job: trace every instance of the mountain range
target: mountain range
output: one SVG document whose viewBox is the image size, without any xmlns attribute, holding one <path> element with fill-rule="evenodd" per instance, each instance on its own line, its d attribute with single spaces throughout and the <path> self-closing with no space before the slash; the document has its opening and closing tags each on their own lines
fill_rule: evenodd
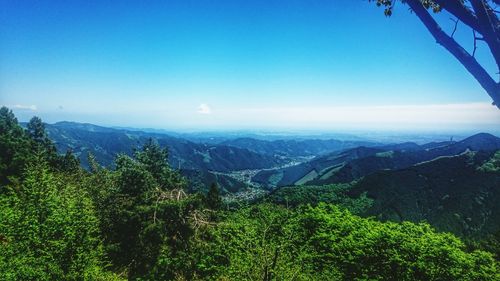
<svg viewBox="0 0 500 281">
<path fill-rule="evenodd" d="M 338 150 L 363 145 L 377 145 L 377 143 L 360 140 L 312 139 L 297 140 L 288 138 L 280 139 L 273 137 L 269 140 L 246 138 L 213 137 L 209 142 L 200 142 L 201 137 L 196 137 L 192 140 L 169 135 L 162 132 L 151 131 L 147 132 L 129 129 L 104 127 L 86 123 L 80 123 L 63 121 L 53 124 L 45 124 L 48 135 L 54 142 L 59 152 L 64 153 L 69 149 L 77 156 L 84 167 L 88 167 L 88 154 L 91 153 L 102 166 L 111 166 L 115 157 L 120 153 L 130 155 L 150 138 L 155 139 L 161 146 L 169 148 L 169 164 L 190 179 L 192 189 L 198 189 L 217 181 L 225 191 L 234 192 L 248 187 L 248 183 L 232 176 L 226 175 L 236 171 L 272 169 L 294 163 L 299 163 L 315 156 Z"/>
<path fill-rule="evenodd" d="M 480 237 L 500 231 L 500 209 L 497 205 L 500 199 L 500 138 L 486 133 L 477 134 L 459 141 L 444 141 L 419 144 L 412 142 L 386 144 L 358 139 L 348 140 L 326 139 L 266 139 L 237 136 L 233 138 L 224 136 L 211 138 L 206 142 L 201 142 L 202 137 L 190 140 L 160 132 L 146 132 L 135 130 L 110 128 L 87 124 L 68 122 L 45 124 L 48 135 L 55 143 L 60 153 L 70 149 L 79 157 L 82 165 L 87 166 L 87 154 L 91 152 L 102 165 L 110 166 L 118 153 L 131 154 L 150 138 L 154 138 L 162 147 L 168 147 L 170 165 L 189 179 L 191 191 L 205 191 L 211 183 L 217 183 L 224 193 L 251 193 L 257 189 L 274 192 L 282 187 L 293 187 L 298 189 L 317 186 L 321 192 L 328 192 L 330 186 L 342 185 L 341 191 L 336 190 L 335 196 L 308 196 L 312 198 L 337 198 L 340 192 L 351 198 L 367 198 L 373 203 L 359 215 L 376 217 L 381 220 L 402 221 L 427 221 L 439 230 L 451 232 L 464 237 Z"/>
<path fill-rule="evenodd" d="M 87 166 L 87 153 L 92 153 L 100 163 L 105 166 L 111 165 L 117 154 L 122 153 L 130 155 L 148 139 L 153 137 L 162 147 L 168 147 L 170 165 L 177 169 L 189 169 L 210 170 L 224 172 L 236 170 L 268 168 L 284 163 L 284 159 L 257 153 L 249 150 L 227 145 L 197 143 L 159 133 L 151 133 L 109 128 L 88 124 L 69 122 L 59 122 L 54 124 L 47 124 L 46 129 L 49 136 L 55 143 L 59 151 L 64 152 L 70 148 L 79 158 L 83 166 Z"/>
<path fill-rule="evenodd" d="M 286 168 L 262 171 L 256 174 L 252 180 L 268 188 L 272 188 L 281 186 L 309 184 L 314 185 L 337 183 L 347 183 L 380 170 L 394 170 L 406 168 L 418 163 L 428 161 L 443 156 L 450 156 L 457 155 L 466 151 L 494 151 L 500 149 L 500 138 L 484 133 L 480 133 L 459 141 L 434 142 L 421 145 L 414 143 L 407 143 L 368 147 L 363 146 L 336 152 L 316 157 L 310 161 Z"/>
</svg>

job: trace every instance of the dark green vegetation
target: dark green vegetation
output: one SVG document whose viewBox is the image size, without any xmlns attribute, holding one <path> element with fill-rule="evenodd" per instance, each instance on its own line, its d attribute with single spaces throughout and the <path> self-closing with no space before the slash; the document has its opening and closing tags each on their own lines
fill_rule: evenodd
<svg viewBox="0 0 500 281">
<path fill-rule="evenodd" d="M 450 232 L 469 241 L 486 240 L 483 247 L 498 253 L 500 246 L 498 236 L 500 232 L 500 167 L 500 151 L 484 151 L 469 151 L 458 155 L 441 157 L 402 169 L 377 171 L 349 184 L 339 184 L 294 186 L 278 188 L 271 192 L 268 198 L 272 202 L 287 206 L 294 206 L 307 203 L 314 204 L 321 202 L 326 202 L 343 205 L 353 212 L 364 217 L 375 217 L 379 220 L 399 222 L 406 221 L 418 222 L 425 221 L 429 223 L 439 231 Z"/>
<path fill-rule="evenodd" d="M 314 156 L 328 153 L 334 151 L 342 150 L 359 146 L 365 145 L 369 146 L 375 143 L 364 141 L 344 141 L 332 139 L 325 140 L 319 139 L 295 140 L 277 140 L 269 141 L 250 138 L 238 138 L 231 140 L 227 140 L 221 143 L 227 145 L 247 149 L 261 154 L 274 155 L 279 155 L 287 157 Z"/>
<path fill-rule="evenodd" d="M 357 216 L 372 212 L 379 204 L 383 188 L 358 190 L 371 177 L 384 178 L 377 173 L 350 184 L 281 188 L 256 202 L 228 208 L 221 196 L 219 185 L 209 185 L 207 193 L 189 193 L 187 181 L 167 163 L 168 153 L 157 141 L 146 139 L 131 155 L 119 154 L 109 168 L 101 167 L 92 155 L 88 159 L 88 169 L 79 168 L 77 159 L 70 153 L 58 155 L 52 143 L 45 134 L 43 123 L 34 117 L 26 130 L 22 129 L 9 109 L 1 108 L 0 113 L 1 164 L 0 209 L 0 280 L 314 280 L 499 280 L 499 265 L 492 254 L 477 248 L 495 251 L 499 241 L 486 236 L 465 244 L 453 234 L 436 232 L 429 224 L 382 222 Z M 450 158 L 461 159 L 482 176 L 497 175 L 499 154 L 480 152 Z M 482 188 L 499 189 L 487 180 Z M 416 172 L 426 175 L 427 171 L 423 169 Z M 486 205 L 489 199 L 484 197 L 482 202 Z M 460 168 L 452 165 L 451 170 Z"/>
<path fill-rule="evenodd" d="M 348 194 L 354 197 L 363 194 L 374 199 L 374 204 L 365 214 L 382 220 L 403 221 L 403 220 L 418 221 L 425 220 L 440 230 L 455 233 L 464 237 L 480 237 L 486 233 L 494 233 L 500 230 L 500 173 L 486 169 L 480 167 L 489 166 L 494 157 L 493 152 L 468 152 L 457 156 L 443 157 L 404 169 L 393 171 L 381 171 L 365 177 L 352 187 Z"/>
<path fill-rule="evenodd" d="M 491 151 L 500 150 L 500 139 L 492 135 L 483 133 L 475 135 L 458 142 L 452 142 L 430 143 L 422 145 L 411 143 L 373 147 L 359 147 L 341 151 L 318 157 L 310 161 L 295 166 L 279 169 L 262 171 L 254 176 L 253 180 L 268 187 L 309 184 L 314 185 L 337 183 L 347 183 L 378 171 L 387 169 L 392 170 L 403 169 L 422 162 L 431 160 L 441 156 L 455 156 L 468 150 L 475 151 L 483 150 Z"/>
<path fill-rule="evenodd" d="M 169 163 L 173 168 L 190 170 L 194 169 L 224 172 L 235 170 L 269 168 L 282 163 L 281 159 L 275 157 L 263 155 L 241 148 L 216 144 L 211 145 L 196 143 L 162 134 L 148 133 L 136 131 L 131 131 L 102 127 L 94 125 L 69 122 L 61 122 L 51 125 L 47 125 L 47 133 L 60 151 L 64 152 L 69 149 L 80 158 L 84 166 L 88 166 L 87 159 L 88 153 L 93 154 L 103 166 L 108 166 L 112 164 L 117 154 L 124 153 L 130 156 L 150 138 L 154 138 L 160 145 L 169 147 Z"/>
</svg>

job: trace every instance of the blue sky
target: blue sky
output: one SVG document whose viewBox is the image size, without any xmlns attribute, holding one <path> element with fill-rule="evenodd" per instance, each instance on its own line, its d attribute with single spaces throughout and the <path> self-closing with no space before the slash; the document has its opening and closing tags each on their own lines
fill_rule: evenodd
<svg viewBox="0 0 500 281">
<path fill-rule="evenodd" d="M 12 107 L 22 121 L 36 114 L 49 122 L 68 120 L 108 125 L 164 128 L 169 129 L 325 129 L 400 129 L 495 128 L 500 126 L 500 112 L 489 105 L 491 99 L 456 60 L 435 42 L 415 16 L 400 4 L 392 18 L 384 18 L 382 9 L 364 0 L 295 1 L 38 1 L 0 0 L 0 104 Z M 494 63 L 480 45 L 477 56 L 491 73 L 495 72 Z M 456 37 L 470 48 L 472 43 L 470 30 L 460 25 Z M 454 28 L 452 23 L 444 13 L 441 17 L 445 31 Z"/>
</svg>

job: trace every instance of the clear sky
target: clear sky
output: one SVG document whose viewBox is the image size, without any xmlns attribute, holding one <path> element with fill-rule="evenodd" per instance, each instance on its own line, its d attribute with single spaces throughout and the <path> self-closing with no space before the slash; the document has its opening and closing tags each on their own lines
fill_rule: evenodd
<svg viewBox="0 0 500 281">
<path fill-rule="evenodd" d="M 452 56 L 435 42 L 415 16 L 400 4 L 392 18 L 385 18 L 382 9 L 364 0 L 294 1 L 228 1 L 190 0 L 172 1 L 60 1 L 0 0 L 0 104 L 10 106 L 22 121 L 36 114 L 48 122 L 67 120 L 108 125 L 161 128 L 178 130 L 247 129 L 445 129 L 449 128 L 480 129 L 500 128 L 500 111 L 490 106 L 491 100 L 478 84 Z M 456 37 L 472 47 L 471 31 L 460 24 Z M 492 74 L 495 70 L 492 59 L 486 55 L 484 46 L 479 46 L 478 56 Z M 454 27 L 447 15 L 441 15 L 445 30 L 450 31 Z"/>
</svg>

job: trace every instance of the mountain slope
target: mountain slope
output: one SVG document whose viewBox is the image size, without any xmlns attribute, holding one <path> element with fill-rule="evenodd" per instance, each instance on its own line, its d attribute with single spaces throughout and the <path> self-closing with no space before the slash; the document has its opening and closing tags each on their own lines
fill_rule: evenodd
<svg viewBox="0 0 500 281">
<path fill-rule="evenodd" d="M 367 176 L 354 185 L 348 193 L 351 197 L 357 197 L 363 194 L 374 200 L 372 205 L 364 215 L 375 216 L 379 219 L 384 220 L 400 221 L 407 220 L 416 222 L 425 220 L 440 230 L 451 232 L 463 236 L 471 237 L 494 233 L 500 230 L 500 165 L 500 150 L 495 153 L 491 152 L 467 152 L 457 156 L 442 157 L 403 169 L 392 171 L 380 171 Z"/>
<path fill-rule="evenodd" d="M 309 181 L 317 178 L 322 174 L 341 167 L 345 163 L 354 159 L 365 157 L 384 151 L 376 148 L 359 147 L 326 155 L 301 164 L 289 167 L 278 169 L 261 171 L 252 178 L 253 181 L 271 188 L 276 186 L 299 185 L 301 180 L 306 183 L 307 177 L 310 177 Z"/>
<path fill-rule="evenodd" d="M 406 168 L 418 163 L 431 160 L 441 156 L 451 156 L 456 155 L 468 150 L 477 151 L 490 151 L 500 149 L 500 139 L 492 135 L 482 133 L 470 137 L 458 142 L 444 142 L 419 145 L 412 143 L 407 143 L 369 148 L 357 148 L 357 150 L 348 150 L 341 152 L 318 157 L 308 162 L 297 166 L 273 170 L 263 171 L 254 177 L 254 181 L 269 187 L 279 186 L 309 184 L 314 185 L 319 185 L 335 183 L 347 183 L 380 170 L 393 170 Z"/>
<path fill-rule="evenodd" d="M 68 122 L 61 122 L 52 125 L 48 124 L 46 128 L 49 136 L 55 143 L 59 151 L 64 152 L 69 148 L 79 157 L 83 165 L 87 166 L 87 156 L 89 152 L 95 155 L 98 162 L 104 165 L 110 165 L 117 154 L 122 153 L 130 155 L 149 138 L 155 138 L 160 145 L 168 147 L 169 151 L 169 162 L 174 168 L 185 169 L 211 170 L 224 172 L 236 170 L 268 168 L 281 164 L 285 160 L 272 156 L 259 154 L 249 150 L 222 145 L 214 145 L 200 144 L 162 134 L 149 133 L 134 131 L 128 131 L 108 128 L 87 124 Z"/>
<path fill-rule="evenodd" d="M 347 141 L 332 139 L 325 140 L 321 139 L 287 140 L 276 140 L 270 141 L 251 138 L 237 138 L 220 143 L 222 144 L 247 149 L 261 154 L 276 155 L 280 155 L 289 157 L 308 156 L 316 156 L 340 150 L 361 146 L 373 146 L 377 144 L 375 143 L 363 141 Z"/>
</svg>

